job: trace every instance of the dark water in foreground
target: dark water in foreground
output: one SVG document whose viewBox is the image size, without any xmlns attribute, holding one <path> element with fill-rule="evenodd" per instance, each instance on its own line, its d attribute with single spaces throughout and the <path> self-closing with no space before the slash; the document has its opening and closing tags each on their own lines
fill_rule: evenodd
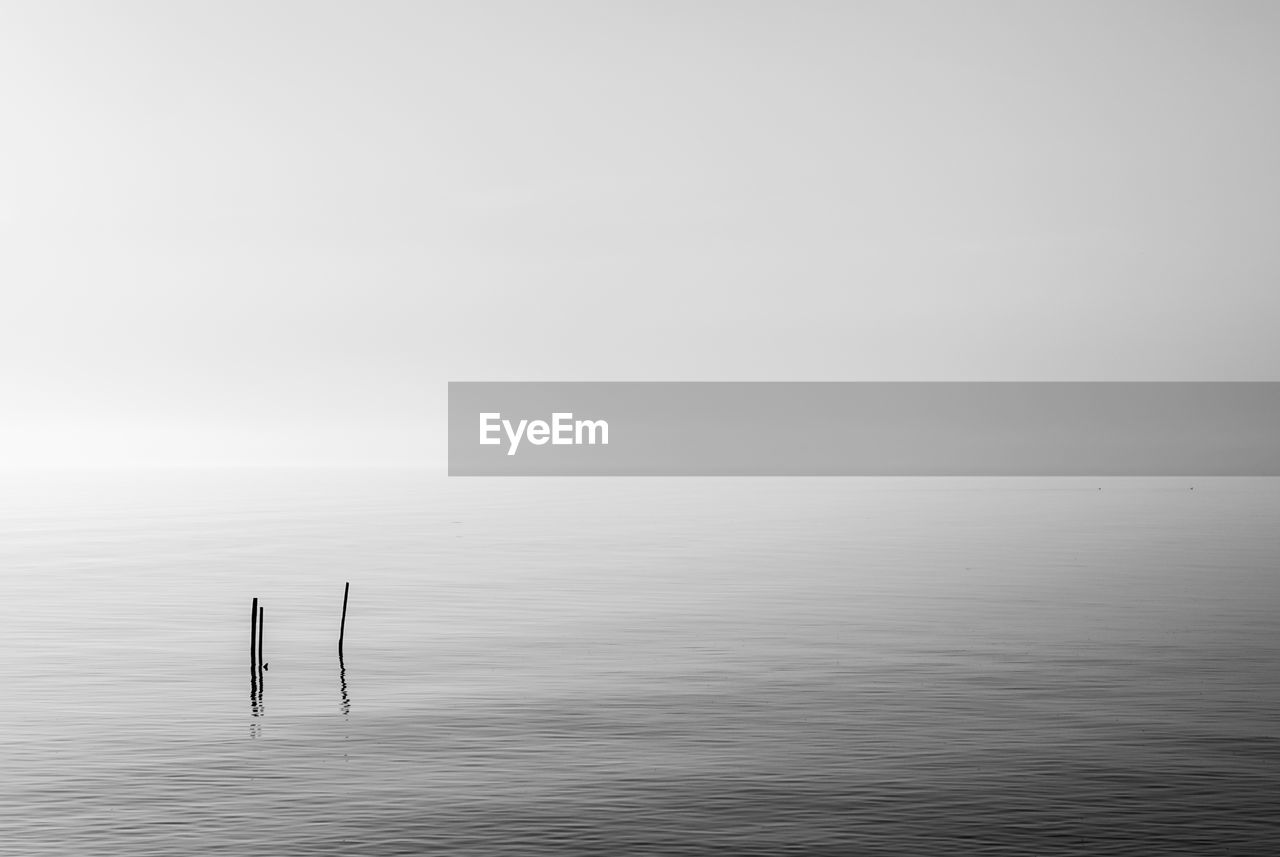
<svg viewBox="0 0 1280 857">
<path fill-rule="evenodd" d="M 1078 480 L 447 480 L 424 472 L 276 472 L 24 475 L 0 487 L 0 646 L 0 854 L 479 854 L 1280 854 L 1280 627 L 1280 481 Z M 264 714 L 250 714 L 248 600 L 257 595 L 267 614 Z M 338 672 L 336 630 L 343 580 L 353 582 L 343 676 Z"/>
</svg>

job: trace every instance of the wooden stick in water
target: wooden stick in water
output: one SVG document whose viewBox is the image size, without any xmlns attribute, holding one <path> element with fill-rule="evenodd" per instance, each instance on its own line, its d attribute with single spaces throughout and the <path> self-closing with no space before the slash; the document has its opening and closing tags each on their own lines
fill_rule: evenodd
<svg viewBox="0 0 1280 857">
<path fill-rule="evenodd" d="M 253 597 L 251 607 L 251 634 L 250 649 L 251 687 L 250 692 L 251 714 L 255 717 L 260 716 L 260 705 L 262 692 L 258 656 L 259 626 L 258 628 L 259 612 L 258 598 Z"/>
<path fill-rule="evenodd" d="M 345 631 L 345 620 L 347 612 L 349 589 L 349 581 L 344 584 L 344 594 L 340 626 L 340 631 L 338 645 L 338 652 L 341 659 L 343 654 L 343 643 Z"/>
</svg>

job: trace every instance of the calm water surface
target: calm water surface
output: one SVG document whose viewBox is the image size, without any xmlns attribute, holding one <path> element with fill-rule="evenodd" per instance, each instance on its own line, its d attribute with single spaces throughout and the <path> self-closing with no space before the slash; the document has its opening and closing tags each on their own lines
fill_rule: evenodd
<svg viewBox="0 0 1280 857">
<path fill-rule="evenodd" d="M 4 474 L 0 487 L 0 853 L 17 855 L 774 854 L 1280 854 L 1280 480 L 896 480 L 710 479 L 450 480 L 429 471 L 230 470 Z M 250 709 L 249 604 L 255 595 L 265 607 L 267 673 L 260 717 Z M 342 672 L 335 651 L 343 581 L 353 584 Z"/>
</svg>

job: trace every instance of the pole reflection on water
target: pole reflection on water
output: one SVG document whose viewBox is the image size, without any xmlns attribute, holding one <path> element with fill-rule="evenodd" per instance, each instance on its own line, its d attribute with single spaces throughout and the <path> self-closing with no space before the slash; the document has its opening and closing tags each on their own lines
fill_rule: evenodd
<svg viewBox="0 0 1280 857">
<path fill-rule="evenodd" d="M 340 653 L 339 658 L 340 701 L 340 710 L 344 717 L 349 715 L 350 711 L 350 701 L 347 684 L 344 660 Z"/>
</svg>

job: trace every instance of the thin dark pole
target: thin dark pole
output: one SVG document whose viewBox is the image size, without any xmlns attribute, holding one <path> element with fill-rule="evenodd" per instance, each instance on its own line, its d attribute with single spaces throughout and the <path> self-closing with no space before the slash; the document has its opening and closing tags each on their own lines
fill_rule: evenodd
<svg viewBox="0 0 1280 857">
<path fill-rule="evenodd" d="M 257 648 L 258 642 L 258 624 L 259 612 L 258 599 L 254 596 L 251 607 L 251 640 L 250 644 L 251 672 L 251 712 L 255 717 L 259 715 L 259 704 L 260 690 Z"/>
<path fill-rule="evenodd" d="M 340 626 L 340 631 L 338 645 L 338 650 L 340 658 L 343 656 L 343 643 L 345 631 L 345 621 L 347 610 L 350 582 L 346 582 L 344 586 L 344 594 Z"/>
<path fill-rule="evenodd" d="M 257 661 L 260 672 L 264 663 L 263 658 L 263 640 L 265 628 L 265 608 L 260 606 L 259 613 L 257 648 Z"/>
</svg>

